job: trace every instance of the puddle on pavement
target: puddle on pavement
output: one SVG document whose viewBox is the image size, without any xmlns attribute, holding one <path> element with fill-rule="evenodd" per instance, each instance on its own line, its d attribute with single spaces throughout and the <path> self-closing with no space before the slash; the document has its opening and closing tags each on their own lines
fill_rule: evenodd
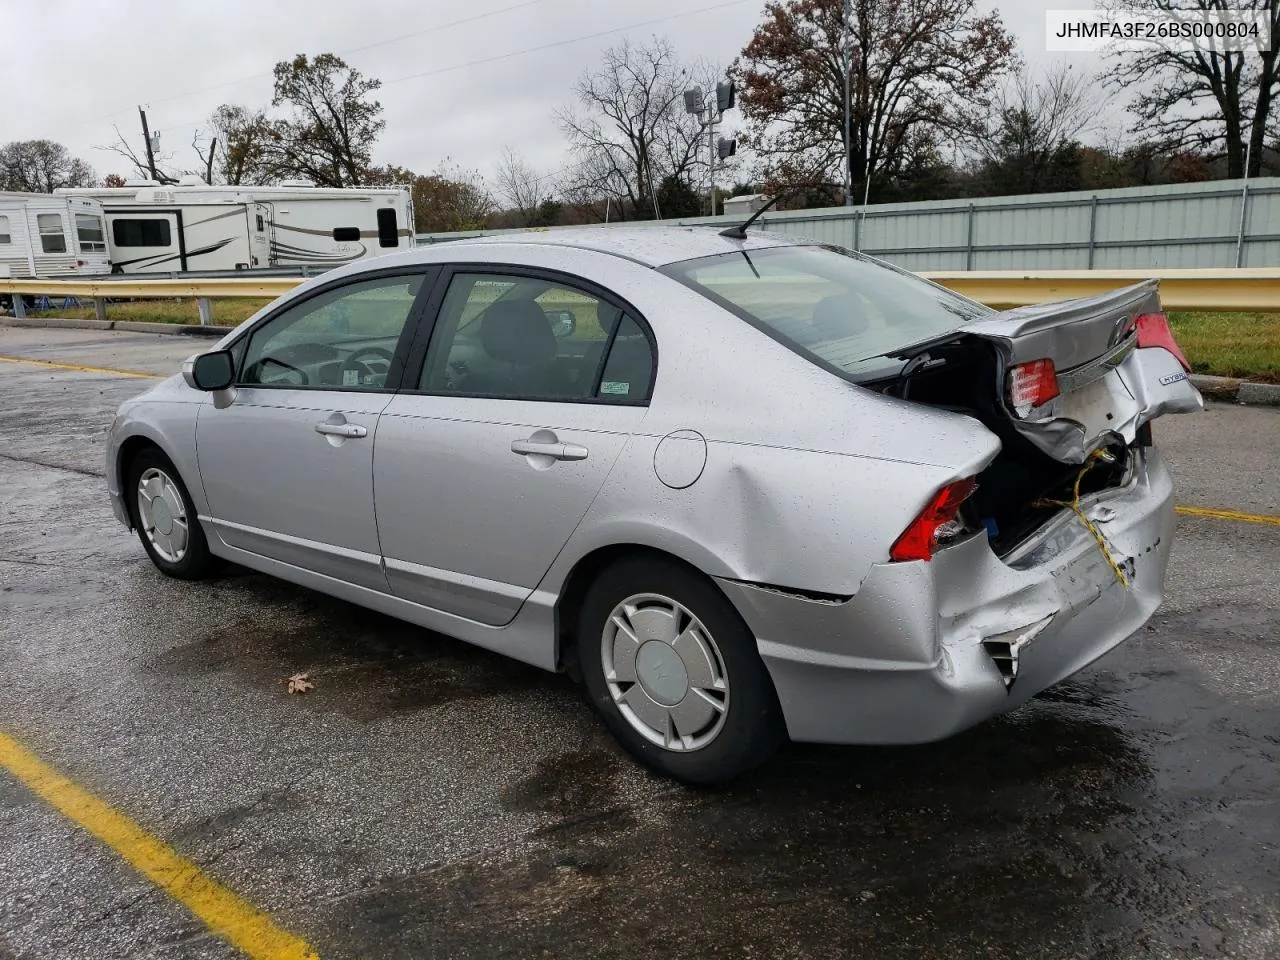
<svg viewBox="0 0 1280 960">
<path fill-rule="evenodd" d="M 170 675 L 195 676 L 216 671 L 232 671 L 255 685 L 275 687 L 284 695 L 283 678 L 306 672 L 315 687 L 297 699 L 310 709 L 336 711 L 360 720 L 372 721 L 391 713 L 419 710 L 457 701 L 479 700 L 540 688 L 559 687 L 571 690 L 566 679 L 403 622 L 269 578 L 255 575 L 237 575 L 214 583 L 210 604 L 252 610 L 252 614 L 227 619 L 194 633 L 192 638 L 146 660 L 143 667 Z"/>
<path fill-rule="evenodd" d="M 484 943 L 487 956 L 947 957 L 1140 956 L 1200 957 L 1232 949 L 1278 897 L 1271 859 L 1257 845 L 1280 841 L 1280 778 L 1266 756 L 1257 756 L 1241 810 L 1223 810 L 1225 770 L 1205 770 L 1203 779 L 1184 776 L 1204 751 L 1147 722 L 1146 708 L 1165 699 L 1183 713 L 1204 713 L 1213 696 L 1186 677 L 1146 685 L 1135 706 L 1116 694 L 1143 670 L 1165 675 L 1170 659 L 1140 655 L 1082 675 L 1011 714 L 939 744 L 905 748 L 787 747 L 757 774 L 725 788 L 651 793 L 621 751 L 603 744 L 544 759 L 503 797 L 506 808 L 552 814 L 555 821 L 532 834 L 541 849 L 481 857 L 394 881 L 343 905 L 333 920 L 331 945 L 378 943 L 383 956 L 452 955 Z M 1253 738 L 1268 718 L 1250 715 L 1212 745 L 1239 767 L 1246 747 L 1230 738 Z M 1223 914 L 1243 917 L 1236 929 L 1223 928 Z M 627 809 L 640 791 L 650 798 Z"/>
</svg>

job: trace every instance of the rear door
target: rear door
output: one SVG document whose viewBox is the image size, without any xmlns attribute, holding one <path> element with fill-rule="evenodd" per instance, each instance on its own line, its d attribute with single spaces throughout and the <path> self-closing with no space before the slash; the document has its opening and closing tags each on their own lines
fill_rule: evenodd
<svg viewBox="0 0 1280 960">
<path fill-rule="evenodd" d="M 574 278 L 513 270 L 458 270 L 439 286 L 441 305 L 419 370 L 411 359 L 407 386 L 382 411 L 374 460 L 376 507 L 386 573 L 393 592 L 406 599 L 492 626 L 508 623 L 545 574 L 596 496 L 628 439 L 645 417 L 655 366 L 651 337 L 641 318 L 610 294 Z"/>
<path fill-rule="evenodd" d="M 1164 414 L 1203 410 L 1203 399 L 1189 380 L 1189 369 L 1173 341 L 1159 302 L 1157 281 L 1147 281 L 1104 295 L 1010 310 L 965 325 L 963 335 L 987 340 L 996 346 L 1004 366 L 1003 398 L 1017 431 L 1044 453 L 1064 463 L 1082 463 L 1094 449 L 1116 436 L 1131 444 L 1144 423 Z"/>
</svg>

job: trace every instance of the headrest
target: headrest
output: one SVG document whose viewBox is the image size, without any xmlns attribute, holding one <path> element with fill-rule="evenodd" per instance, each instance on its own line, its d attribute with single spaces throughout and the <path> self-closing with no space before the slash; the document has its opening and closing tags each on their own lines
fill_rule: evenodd
<svg viewBox="0 0 1280 960">
<path fill-rule="evenodd" d="M 818 302 L 813 311 L 813 326 L 823 339 L 835 339 L 862 334 L 868 327 L 865 304 L 852 292 L 828 297 Z"/>
<path fill-rule="evenodd" d="M 548 320 L 541 307 L 532 299 L 497 300 L 485 312 L 481 322 L 481 342 L 487 356 L 519 366 L 528 366 L 547 363 L 554 357 L 556 350 L 555 338 Z"/>
</svg>

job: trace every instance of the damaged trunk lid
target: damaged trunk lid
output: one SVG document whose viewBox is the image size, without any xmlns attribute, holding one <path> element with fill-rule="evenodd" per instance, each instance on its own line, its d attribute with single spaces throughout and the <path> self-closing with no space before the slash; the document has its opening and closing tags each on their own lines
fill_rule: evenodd
<svg viewBox="0 0 1280 960">
<path fill-rule="evenodd" d="M 1017 308 L 969 323 L 959 332 L 961 339 L 985 341 L 995 348 L 1002 406 L 1017 433 L 1049 458 L 1065 464 L 1084 464 L 1097 449 L 1118 443 L 1130 446 L 1146 423 L 1164 414 L 1203 410 L 1203 399 L 1189 380 L 1189 368 L 1173 340 L 1159 302 L 1157 281 L 1151 280 L 1095 297 Z"/>
</svg>

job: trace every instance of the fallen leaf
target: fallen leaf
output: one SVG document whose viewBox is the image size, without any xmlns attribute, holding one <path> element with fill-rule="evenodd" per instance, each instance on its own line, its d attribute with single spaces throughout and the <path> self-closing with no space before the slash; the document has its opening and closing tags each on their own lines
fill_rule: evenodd
<svg viewBox="0 0 1280 960">
<path fill-rule="evenodd" d="M 290 694 L 303 694 L 313 689 L 313 685 L 309 679 L 309 673 L 299 673 L 292 676 L 287 679 L 287 692 Z"/>
</svg>

